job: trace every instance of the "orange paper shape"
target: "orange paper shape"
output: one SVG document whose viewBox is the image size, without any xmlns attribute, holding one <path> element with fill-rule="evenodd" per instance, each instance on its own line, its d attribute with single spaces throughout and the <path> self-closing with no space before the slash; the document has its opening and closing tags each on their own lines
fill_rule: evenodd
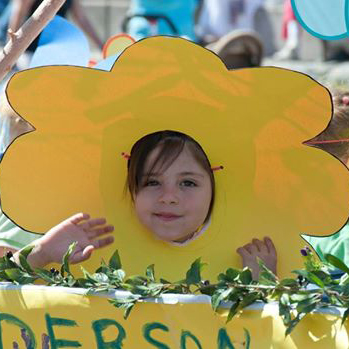
<svg viewBox="0 0 349 349">
<path fill-rule="evenodd" d="M 132 44 L 136 42 L 135 41 L 130 35 L 123 33 L 121 34 L 115 35 L 109 38 L 103 47 L 102 52 L 103 59 L 107 58 L 107 57 L 119 54 Z"/>
</svg>

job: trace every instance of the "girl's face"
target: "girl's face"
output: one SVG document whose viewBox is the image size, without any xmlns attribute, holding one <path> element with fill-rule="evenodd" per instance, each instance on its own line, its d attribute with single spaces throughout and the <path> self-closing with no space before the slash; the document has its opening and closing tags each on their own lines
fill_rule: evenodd
<svg viewBox="0 0 349 349">
<path fill-rule="evenodd" d="M 197 229 L 202 225 L 206 218 L 211 201 L 212 191 L 209 174 L 200 166 L 186 145 L 183 150 L 173 163 L 164 171 L 149 173 L 151 166 L 159 151 L 159 148 L 154 149 L 149 155 L 144 168 L 144 182 L 142 182 L 139 190 L 134 199 L 135 205 L 135 210 L 139 220 L 144 226 L 155 234 L 159 239 L 170 242 L 182 242 L 190 238 Z"/>
</svg>

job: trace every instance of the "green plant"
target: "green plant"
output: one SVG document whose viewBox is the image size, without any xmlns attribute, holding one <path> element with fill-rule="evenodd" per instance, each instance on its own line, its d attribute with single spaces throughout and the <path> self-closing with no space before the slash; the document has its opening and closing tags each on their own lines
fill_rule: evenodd
<svg viewBox="0 0 349 349">
<path fill-rule="evenodd" d="M 293 330 L 300 320 L 310 313 L 324 307 L 332 306 L 345 308 L 342 319 L 343 324 L 349 314 L 349 268 L 335 256 L 329 254 L 325 256 L 327 262 L 319 262 L 308 247 L 301 250 L 304 260 L 304 269 L 294 270 L 295 278 L 280 279 L 275 275 L 260 261 L 260 273 L 258 282 L 253 280 L 251 270 L 247 268 L 241 270 L 230 268 L 219 274 L 216 282 L 201 279 L 201 270 L 205 265 L 200 258 L 193 262 L 187 272 L 184 279 L 173 282 L 160 278 L 156 278 L 154 265 L 147 266 L 144 275 L 127 276 L 122 267 L 118 251 L 113 254 L 108 263 L 102 262 L 99 268 L 92 274 L 82 268 L 83 277 L 75 278 L 70 269 L 69 262 L 69 257 L 76 245 L 72 244 L 63 258 L 60 270 L 53 269 L 49 270 L 38 268 L 32 269 L 27 261 L 27 257 L 31 251 L 32 247 L 27 247 L 20 252 L 19 265 L 13 262 L 10 255 L 0 258 L 0 280 L 10 281 L 20 285 L 33 283 L 37 280 L 42 280 L 48 285 L 57 286 L 86 288 L 91 292 L 104 292 L 112 290 L 122 290 L 129 291 L 129 296 L 125 298 L 110 299 L 109 302 L 115 306 L 124 310 L 124 318 L 128 317 L 132 309 L 138 302 L 166 294 L 204 294 L 210 296 L 213 310 L 217 310 L 223 302 L 229 302 L 230 309 L 227 318 L 227 323 L 240 311 L 255 302 L 279 302 L 279 313 L 285 325 L 287 335 Z M 338 279 L 334 279 L 331 273 L 334 268 L 340 269 L 344 274 Z M 248 331 L 245 338 L 248 346 L 250 341 Z"/>
</svg>

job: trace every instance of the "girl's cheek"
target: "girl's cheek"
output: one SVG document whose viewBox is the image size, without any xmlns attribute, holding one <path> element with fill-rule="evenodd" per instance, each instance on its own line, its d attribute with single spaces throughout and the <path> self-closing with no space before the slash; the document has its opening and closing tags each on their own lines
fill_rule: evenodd
<svg viewBox="0 0 349 349">
<path fill-rule="evenodd" d="M 154 195 L 154 194 L 149 191 L 145 189 L 141 190 L 141 192 L 140 190 L 135 198 L 135 205 L 143 208 L 147 206 L 152 199 Z"/>
</svg>

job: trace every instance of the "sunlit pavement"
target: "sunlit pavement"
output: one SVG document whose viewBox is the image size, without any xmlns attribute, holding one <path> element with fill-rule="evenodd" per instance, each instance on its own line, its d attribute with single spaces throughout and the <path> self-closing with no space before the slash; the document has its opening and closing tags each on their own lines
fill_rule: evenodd
<svg viewBox="0 0 349 349">
<path fill-rule="evenodd" d="M 274 66 L 288 69 L 301 72 L 308 75 L 323 84 L 329 87 L 345 87 L 349 88 L 349 61 L 345 62 L 329 61 L 306 61 L 294 60 L 278 61 L 271 58 L 264 58 L 262 65 L 265 66 Z"/>
</svg>

